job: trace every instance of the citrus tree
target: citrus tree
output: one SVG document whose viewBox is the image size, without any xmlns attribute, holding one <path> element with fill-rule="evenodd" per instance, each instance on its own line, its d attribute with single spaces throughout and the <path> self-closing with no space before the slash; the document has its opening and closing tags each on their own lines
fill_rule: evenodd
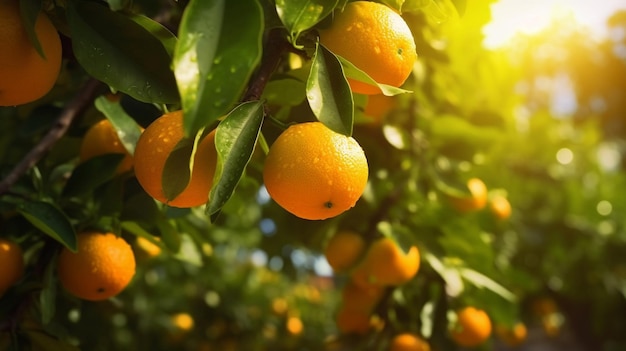
<svg viewBox="0 0 626 351">
<path fill-rule="evenodd" d="M 626 305 L 626 266 L 620 255 L 626 241 L 618 211 L 626 204 L 619 191 L 625 179 L 619 164 L 619 135 L 607 136 L 592 115 L 607 111 L 593 108 L 599 95 L 608 111 L 620 111 L 613 84 L 587 86 L 577 57 L 595 50 L 626 72 L 608 42 L 601 50 L 571 33 L 560 33 L 580 45 L 564 60 L 535 71 L 534 39 L 521 39 L 518 53 L 484 50 L 481 27 L 489 21 L 489 2 L 467 4 L 462 0 L 395 0 L 373 1 L 307 0 L 200 0 L 180 1 L 0 0 L 0 350 L 402 350 L 489 349 L 521 345 L 531 331 L 540 333 L 546 341 L 589 349 L 617 350 L 626 346 L 624 314 L 613 316 Z M 586 118 L 562 118 L 550 103 L 551 94 L 534 85 L 540 79 L 565 75 L 580 83 L 581 109 Z"/>
</svg>

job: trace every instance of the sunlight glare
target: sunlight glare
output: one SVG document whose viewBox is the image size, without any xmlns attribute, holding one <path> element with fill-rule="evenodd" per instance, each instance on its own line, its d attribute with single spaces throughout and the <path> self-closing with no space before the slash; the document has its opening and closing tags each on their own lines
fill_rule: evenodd
<svg viewBox="0 0 626 351">
<path fill-rule="evenodd" d="M 507 45 L 518 33 L 527 34 L 536 34 L 549 25 L 555 18 L 573 18 L 572 25 L 584 26 L 594 38 L 604 38 L 608 36 L 606 21 L 616 10 L 626 9 L 626 0 L 604 0 L 598 1 L 576 0 L 500 0 L 491 5 L 492 19 L 482 30 L 485 36 L 484 43 L 485 48 L 493 49 Z"/>
</svg>

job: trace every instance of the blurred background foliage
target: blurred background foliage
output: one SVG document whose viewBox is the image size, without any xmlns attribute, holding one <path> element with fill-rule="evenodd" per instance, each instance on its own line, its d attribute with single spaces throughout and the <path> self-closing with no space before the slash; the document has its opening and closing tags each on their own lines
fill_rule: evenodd
<svg viewBox="0 0 626 351">
<path fill-rule="evenodd" d="M 44 350 L 102 350 L 384 350 L 392 335 L 406 330 L 424 335 L 435 350 L 455 349 L 447 335 L 449 311 L 468 304 L 486 309 L 496 324 L 511 325 L 522 319 L 531 331 L 527 349 L 540 342 L 567 350 L 622 350 L 626 348 L 626 246 L 624 149 L 626 133 L 626 12 L 616 12 L 607 23 L 610 35 L 598 41 L 563 17 L 535 35 L 519 35 L 504 48 L 485 49 L 483 28 L 491 19 L 489 6 L 496 1 L 468 2 L 459 16 L 460 2 L 434 0 L 403 14 L 415 37 L 419 60 L 406 87 L 414 92 L 395 97 L 393 107 L 379 123 L 362 113 L 368 98 L 356 95 L 357 115 L 354 136 L 364 148 L 370 164 L 370 184 L 356 207 L 339 217 L 318 223 L 297 219 L 272 202 L 262 186 L 262 151 L 257 149 L 241 183 L 216 222 L 211 224 L 202 210 L 180 210 L 156 206 L 131 176 L 112 179 L 90 193 L 63 197 L 64 175 L 75 166 L 78 147 L 87 128 L 103 116 L 93 107 L 85 111 L 43 161 L 16 185 L 9 196 L 42 196 L 58 204 L 78 228 L 95 227 L 121 232 L 135 248 L 139 264 L 134 281 L 121 295 L 102 303 L 80 302 L 58 288 L 53 272 L 40 265 L 43 248 L 55 244 L 2 201 L 1 235 L 17 239 L 26 250 L 30 269 L 23 281 L 0 299 L 1 312 L 27 309 L 18 339 Z M 381 234 L 394 236 L 403 246 L 418 245 L 423 264 L 416 278 L 404 286 L 389 290 L 376 311 L 382 323 L 366 336 L 339 336 L 334 318 L 346 278 L 331 271 L 321 253 L 329 237 L 338 229 L 352 229 L 371 239 Z M 0 172 L 5 173 L 39 141 L 85 74 L 70 57 L 55 91 L 39 104 L 0 109 Z M 313 117 L 298 89 L 308 63 L 292 54 L 266 89 L 270 113 L 280 120 L 305 120 Z M 447 196 L 466 191 L 463 185 L 470 176 L 483 179 L 491 193 L 506 195 L 513 207 L 511 219 L 500 221 L 488 210 L 461 215 L 450 206 Z M 185 2 L 109 1 L 112 7 L 131 9 L 170 24 L 174 31 Z M 143 127 L 159 115 L 159 109 L 124 96 L 120 104 Z M 262 131 L 270 141 L 281 131 L 268 122 Z M 482 348 L 507 349 L 496 338 Z M 10 334 L 0 332 L 0 347 L 7 347 Z"/>
</svg>

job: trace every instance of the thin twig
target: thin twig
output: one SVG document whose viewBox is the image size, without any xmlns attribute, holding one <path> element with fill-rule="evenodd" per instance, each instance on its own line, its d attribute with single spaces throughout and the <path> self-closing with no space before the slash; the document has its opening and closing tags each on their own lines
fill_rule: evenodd
<svg viewBox="0 0 626 351">
<path fill-rule="evenodd" d="M 19 179 L 24 174 L 34 166 L 45 154 L 66 132 L 74 118 L 79 114 L 92 102 L 101 83 L 94 79 L 89 79 L 79 91 L 72 101 L 69 102 L 63 110 L 55 123 L 49 131 L 41 140 L 10 172 L 0 183 L 0 195 L 5 194 Z"/>
</svg>

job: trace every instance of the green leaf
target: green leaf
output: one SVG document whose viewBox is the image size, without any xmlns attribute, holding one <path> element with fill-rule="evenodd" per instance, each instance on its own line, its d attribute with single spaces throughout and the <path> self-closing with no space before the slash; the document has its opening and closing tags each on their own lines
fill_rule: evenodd
<svg viewBox="0 0 626 351">
<path fill-rule="evenodd" d="M 219 125 L 216 132 L 215 140 L 218 156 L 218 163 L 215 177 L 216 181 L 211 189 L 207 211 L 212 220 L 216 220 L 220 210 L 232 195 L 251 157 L 259 135 L 264 115 L 263 104 L 260 100 L 241 104 L 232 111 Z"/>
<path fill-rule="evenodd" d="M 410 11 L 420 10 L 432 21 L 436 23 L 441 23 L 461 13 L 455 3 L 455 0 L 431 0 L 427 1 L 423 0 L 410 0 L 403 6 L 403 10 Z"/>
<path fill-rule="evenodd" d="M 92 191 L 101 185 L 105 183 L 114 177 L 116 172 L 116 168 L 125 156 L 124 154 L 106 154 L 94 157 L 79 164 L 73 171 L 70 177 L 66 183 L 63 190 L 63 195 L 68 197 L 81 195 Z"/>
<path fill-rule="evenodd" d="M 148 17 L 142 15 L 130 14 L 129 17 L 134 21 L 139 24 L 151 33 L 155 37 L 159 39 L 170 57 L 174 56 L 175 47 L 178 40 L 174 34 L 170 30 L 154 20 Z"/>
<path fill-rule="evenodd" d="M 117 11 L 124 9 L 124 6 L 126 2 L 126 0 L 106 0 L 112 10 Z"/>
<path fill-rule="evenodd" d="M 155 237 L 149 233 L 144 229 L 136 222 L 132 221 L 123 221 L 120 225 L 122 229 L 136 236 L 141 237 L 148 239 L 152 239 Z"/>
<path fill-rule="evenodd" d="M 67 16 L 72 36 L 72 43 L 75 56 L 83 68 L 92 76 L 106 83 L 116 90 L 123 92 L 140 101 L 152 103 L 177 103 L 179 99 L 175 78 L 170 66 L 170 57 L 160 40 L 143 27 L 128 17 L 95 2 L 83 1 L 74 1 L 68 3 Z"/>
<path fill-rule="evenodd" d="M 403 150 L 408 148 L 410 144 L 410 137 L 406 129 L 401 128 L 400 126 L 388 125 L 383 125 L 383 134 L 388 143 L 400 150 Z"/>
<path fill-rule="evenodd" d="M 179 260 L 191 264 L 198 267 L 202 266 L 202 257 L 198 249 L 198 247 L 189 235 L 185 234 L 181 235 L 180 234 L 181 240 L 179 249 L 173 257 Z"/>
<path fill-rule="evenodd" d="M 507 300 L 514 302 L 517 300 L 516 296 L 510 291 L 488 277 L 478 272 L 468 268 L 460 268 L 459 271 L 462 277 L 469 281 L 479 288 L 484 288 L 488 289 L 502 297 Z"/>
<path fill-rule="evenodd" d="M 119 227 L 119 215 L 123 210 L 125 199 L 124 200 L 126 178 L 122 177 L 114 177 L 112 180 L 95 189 L 93 197 L 98 200 L 98 213 L 101 218 L 111 217 L 113 227 Z"/>
<path fill-rule="evenodd" d="M 434 0 L 407 0 L 403 2 L 402 7 L 402 12 L 414 12 L 422 9 L 430 5 Z M 384 2 L 386 3 L 395 1 L 393 0 L 385 0 Z"/>
<path fill-rule="evenodd" d="M 102 95 L 95 100 L 95 107 L 106 116 L 113 126 L 124 148 L 128 151 L 130 155 L 134 155 L 134 150 L 142 131 L 141 127 L 136 123 L 134 119 L 127 114 L 120 104 L 119 101 L 113 102 Z"/>
<path fill-rule="evenodd" d="M 77 347 L 70 344 L 66 342 L 62 341 L 55 337 L 42 330 L 40 331 L 26 331 L 22 334 L 30 341 L 31 348 L 29 348 L 33 350 L 50 351 L 80 351 Z"/>
<path fill-rule="evenodd" d="M 156 224 L 159 229 L 163 243 L 171 252 L 179 252 L 181 245 L 181 240 L 179 232 L 176 228 L 174 220 L 169 220 L 163 216 L 156 217 Z"/>
<path fill-rule="evenodd" d="M 263 92 L 262 99 L 266 100 L 268 105 L 289 106 L 296 106 L 301 104 L 305 98 L 305 84 L 303 81 L 293 78 L 286 78 L 282 79 L 278 79 L 268 82 Z"/>
<path fill-rule="evenodd" d="M 446 288 L 447 294 L 453 297 L 460 295 L 464 289 L 464 285 L 457 267 L 450 267 L 446 265 L 434 255 L 430 253 L 426 253 L 424 256 L 425 259 L 430 265 L 442 278 L 446 283 Z"/>
<path fill-rule="evenodd" d="M 281 21 L 288 30 L 292 43 L 295 44 L 299 36 L 302 32 L 311 28 L 333 11 L 338 4 L 338 0 L 276 0 L 276 9 Z"/>
<path fill-rule="evenodd" d="M 337 57 L 323 46 L 318 44 L 314 55 L 308 80 L 306 86 L 306 96 L 311 109 L 319 121 L 323 123 L 335 132 L 343 134 L 351 137 L 354 117 L 354 107 L 352 94 L 348 83 L 346 79 L 340 62 Z"/>
<path fill-rule="evenodd" d="M 349 61 L 339 55 L 335 55 L 340 61 L 344 71 L 346 77 L 355 80 L 359 81 L 364 82 L 371 85 L 377 85 L 381 90 L 384 95 L 388 96 L 392 96 L 407 93 L 411 93 L 411 91 L 399 88 L 384 84 L 377 83 L 376 81 L 367 74 L 355 66 Z"/>
<path fill-rule="evenodd" d="M 486 147 L 497 144 L 497 140 L 501 138 L 502 132 L 495 128 L 491 127 L 479 127 L 472 124 L 463 118 L 450 115 L 443 115 L 432 118 L 430 126 L 431 139 L 436 146 L 448 144 L 455 145 L 462 145 L 480 147 Z"/>
<path fill-rule="evenodd" d="M 164 246 L 161 241 L 155 239 L 158 238 L 147 231 L 136 222 L 132 221 L 122 221 L 121 224 L 121 228 L 126 231 L 138 237 L 142 237 L 148 240 L 152 243 L 162 248 Z"/>
<path fill-rule="evenodd" d="M 194 158 L 197 143 L 194 142 L 197 138 L 192 139 L 188 138 L 182 138 L 177 144 L 167 158 L 164 167 L 162 175 L 162 183 L 163 193 L 168 201 L 175 199 L 178 195 L 182 193 L 188 185 L 190 181 Z M 198 137 L 203 133 L 198 133 L 196 137 Z"/>
<path fill-rule="evenodd" d="M 35 31 L 35 25 L 37 18 L 41 14 L 42 2 L 41 0 L 22 0 L 19 4 L 20 8 L 20 12 L 21 18 L 29 40 L 41 57 L 46 58 L 45 52 L 44 52 L 40 42 Z"/>
<path fill-rule="evenodd" d="M 17 211 L 32 224 L 37 228 L 62 244 L 73 252 L 77 252 L 77 245 L 76 234 L 72 225 L 69 220 L 63 212 L 53 205 L 47 202 L 39 201 L 24 202 L 18 205 Z"/>
<path fill-rule="evenodd" d="M 56 308 L 56 285 L 54 280 L 55 274 L 54 274 L 56 266 L 55 264 L 48 264 L 46 267 L 44 276 L 43 281 L 43 288 L 39 296 L 39 300 L 41 312 L 41 319 L 42 323 L 46 325 L 49 324 L 54 316 Z M 54 258 L 51 262 L 55 262 Z"/>
<path fill-rule="evenodd" d="M 260 6 L 256 0 L 227 1 L 223 0 L 191 0 L 184 12 L 179 32 L 179 38 L 174 57 L 174 70 L 182 100 L 185 134 L 192 135 L 197 131 L 228 112 L 239 99 L 253 71 L 260 60 L 262 51 L 263 15 Z"/>
<path fill-rule="evenodd" d="M 445 158 L 441 157 L 437 161 L 434 167 L 429 169 L 431 178 L 437 190 L 453 198 L 471 198 L 472 194 L 469 189 L 466 181 L 462 181 L 460 176 L 459 176 L 457 167 L 453 167 L 451 161 Z"/>
</svg>

